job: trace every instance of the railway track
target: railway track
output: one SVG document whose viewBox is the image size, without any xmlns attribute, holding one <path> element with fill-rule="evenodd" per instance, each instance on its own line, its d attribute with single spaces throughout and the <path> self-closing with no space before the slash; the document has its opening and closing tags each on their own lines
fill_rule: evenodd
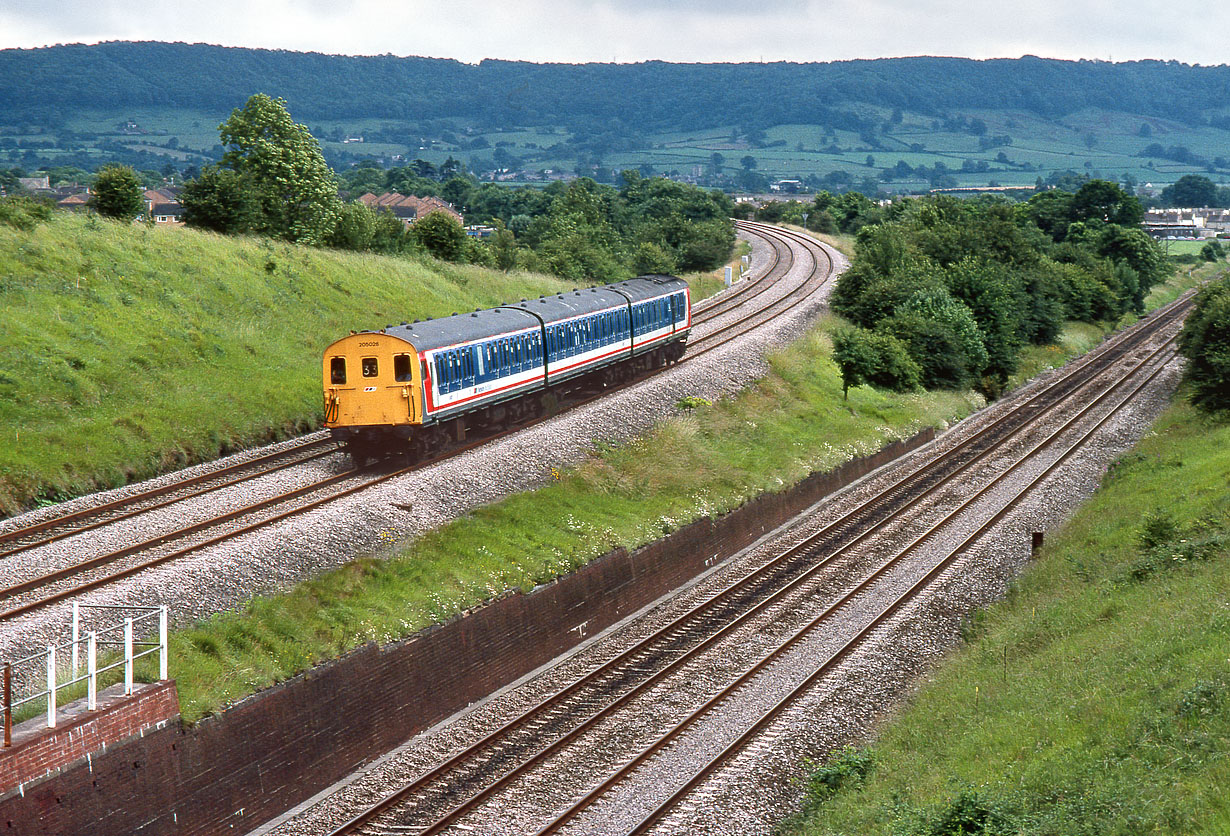
<svg viewBox="0 0 1230 836">
<path fill-rule="evenodd" d="M 228 511 L 138 538 L 118 548 L 108 548 L 51 568 L 32 570 L 17 567 L 0 590 L 0 624 L 287 519 L 452 457 L 554 417 L 547 416 L 457 446 L 427 460 L 404 467 L 365 469 L 327 475 L 292 490 L 252 501 L 242 501 Z M 138 524 L 143 515 L 174 508 L 178 503 L 218 491 L 245 487 L 245 483 L 334 454 L 337 446 L 329 439 L 317 439 L 295 447 L 115 500 L 107 504 L 45 520 L 0 534 L 0 560 L 16 566 L 15 559 L 51 544 L 120 523 Z M 790 241 L 806 240 L 801 236 L 759 227 L 754 233 L 768 239 L 775 255 L 765 275 L 715 299 L 693 318 L 704 345 L 688 352 L 681 364 L 734 339 L 814 297 L 830 278 L 831 262 L 813 255 L 810 269 L 796 287 L 789 287 L 772 299 L 782 277 L 790 274 L 796 259 Z M 571 410 L 605 396 L 609 391 L 578 398 L 567 406 Z M 661 372 L 656 370 L 628 382 L 628 387 Z M 740 313 L 740 307 L 753 306 L 750 313 Z"/>
<path fill-rule="evenodd" d="M 923 462 L 802 542 L 782 551 L 560 690 L 533 705 L 332 830 L 331 836 L 355 833 L 439 833 L 454 827 L 484 831 L 483 805 L 499 808 L 505 821 L 518 793 L 537 809 L 555 809 L 550 819 L 518 820 L 520 832 L 647 832 L 799 699 L 836 670 L 952 566 L 1026 494 L 1061 466 L 1163 370 L 1173 355 L 1173 334 L 1191 302 L 1188 298 L 1158 312 L 1057 374 L 1048 384 L 1018 396 L 984 426 Z M 612 829 L 595 805 L 666 755 L 671 746 L 733 700 L 745 698 L 769 669 L 797 664 L 798 648 L 844 630 L 841 643 L 808 661 L 813 671 L 761 712 L 758 720 L 664 792 L 627 790 L 625 809 L 641 808 L 633 825 Z M 691 707 L 663 729 L 650 729 L 628 757 L 576 754 L 601 749 L 603 740 L 673 710 L 653 711 L 654 695 L 670 687 L 685 694 L 670 704 Z M 924 566 L 915 557 L 920 548 L 973 509 L 980 513 L 974 532 Z M 701 694 L 688 683 L 712 681 L 711 670 L 730 667 L 722 684 Z M 886 532 L 895 532 L 896 547 L 876 554 L 868 544 Z M 564 775 L 593 775 L 596 782 L 582 788 L 560 787 Z M 834 626 L 860 607 L 869 614 L 855 628 Z M 867 599 L 887 588 L 882 601 L 870 610 Z M 567 769 L 551 770 L 555 758 L 569 760 Z M 1008 482 L 1033 466 L 1023 485 Z M 996 492 L 1012 494 L 984 508 Z"/>
</svg>

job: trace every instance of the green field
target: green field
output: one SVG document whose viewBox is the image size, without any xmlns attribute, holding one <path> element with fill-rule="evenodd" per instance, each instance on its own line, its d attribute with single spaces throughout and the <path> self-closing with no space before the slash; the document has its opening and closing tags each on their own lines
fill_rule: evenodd
<svg viewBox="0 0 1230 836">
<path fill-rule="evenodd" d="M 1011 144 L 981 147 L 979 134 L 949 130 L 940 120 L 906 111 L 900 124 L 875 134 L 873 143 L 853 132 L 797 124 L 779 125 L 766 130 L 762 139 L 750 145 L 733 126 L 646 136 L 642 146 L 599 155 L 605 171 L 652 165 L 654 172 L 685 177 L 710 174 L 712 154 L 723 154 L 725 173 L 737 172 L 745 155 L 755 158 L 756 170 L 771 179 L 821 177 L 844 171 L 854 184 L 902 161 L 914 168 L 944 164 L 959 186 L 1031 186 L 1063 171 L 1160 188 L 1186 174 L 1203 174 L 1218 182 L 1230 182 L 1230 168 L 1213 168 L 1139 156 L 1146 145 L 1181 146 L 1209 160 L 1230 158 L 1230 133 L 1213 127 L 1195 127 L 1160 118 L 1097 110 L 1081 111 L 1052 121 L 1026 112 L 967 110 L 955 115 L 967 120 L 981 120 L 987 130 L 980 138 L 1011 137 Z M 448 119 L 449 130 L 409 120 L 320 120 L 308 124 L 340 171 L 366 157 L 394 165 L 418 158 L 437 164 L 451 156 L 468 163 L 489 163 L 498 146 L 518 159 L 524 172 L 553 170 L 571 173 L 577 168 L 578 152 L 565 145 L 572 135 L 556 126 L 523 126 L 501 130 L 482 130 L 462 119 Z M 99 141 L 119 141 L 133 149 L 146 149 L 178 168 L 209 161 L 201 153 L 218 145 L 217 127 L 229 114 L 150 108 L 132 108 L 124 111 L 82 113 L 69 118 L 66 129 L 99 138 L 38 151 L 36 157 L 52 164 L 83 157 L 98 165 L 111 157 L 97 146 Z M 883 185 L 894 192 L 930 189 L 927 179 L 906 177 Z M 0 152 L 0 163 L 33 165 L 29 152 L 16 148 Z M 47 138 L 45 134 L 0 135 L 13 141 Z M 131 119 L 140 133 L 126 134 L 118 129 Z M 364 136 L 364 143 L 345 143 L 343 138 Z M 174 137 L 177 149 L 164 147 Z M 480 138 L 487 147 L 472 147 Z M 887 121 L 888 112 L 874 114 Z"/>
</svg>

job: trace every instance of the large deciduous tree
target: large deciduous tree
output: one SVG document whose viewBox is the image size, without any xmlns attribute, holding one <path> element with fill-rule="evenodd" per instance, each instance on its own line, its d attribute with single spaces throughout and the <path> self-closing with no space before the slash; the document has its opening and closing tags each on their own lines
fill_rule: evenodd
<svg viewBox="0 0 1230 836">
<path fill-rule="evenodd" d="M 134 170 L 130 166 L 108 165 L 99 170 L 88 202 L 89 206 L 103 216 L 119 220 L 133 220 L 144 212 L 145 206 L 141 184 Z"/>
<path fill-rule="evenodd" d="M 222 144 L 227 148 L 220 165 L 241 175 L 248 185 L 256 209 L 253 230 L 290 241 L 314 244 L 325 244 L 336 227 L 341 209 L 336 177 L 324 159 L 318 143 L 305 126 L 293 122 L 283 100 L 256 93 L 219 127 Z"/>
<path fill-rule="evenodd" d="M 460 223 L 451 215 L 442 211 L 433 211 L 415 222 L 411 229 L 411 234 L 416 242 L 426 251 L 437 258 L 448 261 L 459 261 L 466 248 L 466 233 Z"/>
</svg>

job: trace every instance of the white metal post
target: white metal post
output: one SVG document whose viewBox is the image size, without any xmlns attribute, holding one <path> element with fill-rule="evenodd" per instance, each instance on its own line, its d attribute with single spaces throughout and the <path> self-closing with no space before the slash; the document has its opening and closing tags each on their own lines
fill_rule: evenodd
<svg viewBox="0 0 1230 836">
<path fill-rule="evenodd" d="M 97 709 L 97 632 L 89 631 L 87 641 L 87 671 L 88 675 L 87 696 L 87 708 L 92 711 Z"/>
<path fill-rule="evenodd" d="M 168 609 L 166 605 L 160 606 L 160 621 L 159 625 L 160 643 L 160 669 L 159 677 L 160 681 L 168 680 L 168 658 L 169 654 L 168 639 Z"/>
<path fill-rule="evenodd" d="M 78 601 L 72 602 L 72 640 L 71 653 L 72 679 L 77 677 L 79 670 L 79 652 L 78 645 L 80 634 L 80 610 Z"/>
<path fill-rule="evenodd" d="M 728 288 L 732 286 L 732 268 L 728 266 L 724 268 L 724 286 Z"/>
<path fill-rule="evenodd" d="M 48 687 L 47 708 L 47 728 L 54 728 L 56 724 L 56 713 L 57 709 L 56 700 L 57 696 L 56 691 L 57 680 L 56 673 L 56 649 L 54 645 L 49 644 L 47 650 L 47 683 Z"/>
<path fill-rule="evenodd" d="M 124 675 L 124 692 L 127 696 L 133 693 L 133 622 L 131 618 L 126 618 L 124 628 L 124 652 L 125 656 Z"/>
</svg>

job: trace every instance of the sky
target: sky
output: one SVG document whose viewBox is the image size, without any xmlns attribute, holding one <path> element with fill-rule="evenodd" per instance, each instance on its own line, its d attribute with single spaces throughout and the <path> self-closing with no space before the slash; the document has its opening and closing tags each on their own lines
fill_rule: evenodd
<svg viewBox="0 0 1230 836">
<path fill-rule="evenodd" d="M 207 2 L 134 0 L 0 0 L 0 49 L 115 40 L 159 40 L 358 55 L 392 54 L 452 58 L 471 63 L 490 58 L 544 62 L 633 62 L 651 60 L 678 62 L 814 61 L 928 55 L 986 58 L 1031 56 L 1119 61 L 1153 58 L 1219 65 L 1229 61 L 1230 4 L 1216 2 L 1173 6 L 1150 0 L 972 0 L 962 3 L 939 0 L 452 0 L 214 0 Z"/>
</svg>

